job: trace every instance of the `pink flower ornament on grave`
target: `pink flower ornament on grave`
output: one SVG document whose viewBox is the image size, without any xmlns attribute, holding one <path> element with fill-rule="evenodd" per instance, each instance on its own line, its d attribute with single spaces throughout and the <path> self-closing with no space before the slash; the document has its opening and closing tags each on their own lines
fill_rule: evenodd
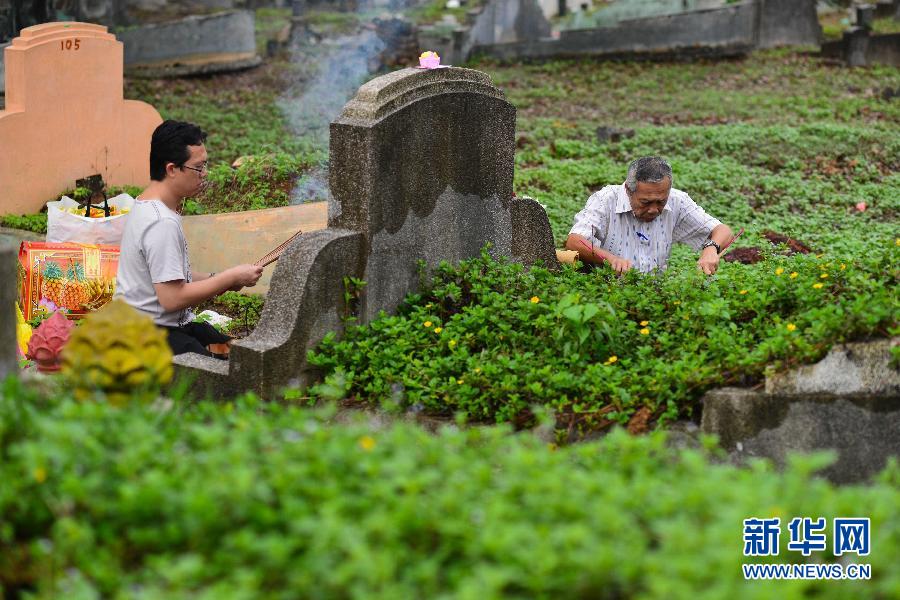
<svg viewBox="0 0 900 600">
<path fill-rule="evenodd" d="M 27 357 L 36 362 L 39 372 L 54 372 L 59 370 L 61 365 L 61 351 L 68 341 L 71 331 L 75 327 L 74 323 L 68 320 L 63 313 L 58 311 L 39 325 L 34 331 L 28 343 Z"/>
<path fill-rule="evenodd" d="M 420 55 L 419 59 L 419 63 L 421 68 L 432 69 L 437 68 L 440 64 L 440 56 L 436 52 L 430 51 L 425 51 Z"/>
</svg>

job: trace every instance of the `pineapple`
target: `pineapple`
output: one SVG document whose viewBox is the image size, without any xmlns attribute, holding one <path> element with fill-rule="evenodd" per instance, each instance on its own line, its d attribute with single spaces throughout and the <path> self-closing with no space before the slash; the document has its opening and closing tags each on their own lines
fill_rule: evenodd
<svg viewBox="0 0 900 600">
<path fill-rule="evenodd" d="M 43 272 L 43 280 L 41 286 L 41 295 L 58 306 L 62 305 L 63 288 L 65 283 L 63 272 L 59 265 L 55 262 L 48 260 Z"/>
<path fill-rule="evenodd" d="M 91 290 L 89 282 L 85 280 L 83 265 L 72 261 L 71 265 L 67 273 L 68 278 L 63 286 L 61 299 L 62 305 L 71 310 L 81 310 L 83 304 L 87 303 L 91 298 Z"/>
</svg>

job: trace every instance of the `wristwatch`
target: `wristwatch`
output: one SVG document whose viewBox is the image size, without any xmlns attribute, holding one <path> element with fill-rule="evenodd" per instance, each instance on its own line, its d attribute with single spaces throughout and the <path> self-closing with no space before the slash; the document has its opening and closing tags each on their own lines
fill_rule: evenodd
<svg viewBox="0 0 900 600">
<path fill-rule="evenodd" d="M 711 239 L 707 239 L 701 247 L 701 253 L 705 249 L 709 247 L 715 247 L 717 254 L 721 252 L 721 246 Z"/>
</svg>

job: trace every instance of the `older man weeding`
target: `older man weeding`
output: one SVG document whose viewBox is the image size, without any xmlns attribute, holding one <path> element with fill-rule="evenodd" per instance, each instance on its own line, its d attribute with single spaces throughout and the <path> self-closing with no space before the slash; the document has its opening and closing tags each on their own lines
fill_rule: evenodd
<svg viewBox="0 0 900 600">
<path fill-rule="evenodd" d="M 630 164 L 625 182 L 620 185 L 609 185 L 589 197 L 585 208 L 575 216 L 575 223 L 568 236 L 565 249 L 577 251 L 582 262 L 596 264 L 609 263 L 614 270 L 622 273 L 634 267 L 642 272 L 666 269 L 673 243 L 682 242 L 701 252 L 697 267 L 708 275 L 716 272 L 722 247 L 733 238 L 731 229 L 709 215 L 684 192 L 672 187 L 672 168 L 664 159 L 657 157 L 641 157 Z"/>
</svg>

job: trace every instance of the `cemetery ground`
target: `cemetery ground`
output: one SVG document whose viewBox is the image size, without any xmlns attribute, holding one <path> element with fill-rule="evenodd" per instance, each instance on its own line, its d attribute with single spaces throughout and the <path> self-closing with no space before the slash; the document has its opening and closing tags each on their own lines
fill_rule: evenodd
<svg viewBox="0 0 900 600">
<path fill-rule="evenodd" d="M 483 257 L 423 275 L 423 287 L 397 312 L 322 343 L 313 356 L 324 382 L 309 391 L 287 389 L 279 402 L 263 402 L 251 395 L 220 402 L 192 398 L 188 389 L 173 389 L 168 400 L 117 408 L 5 383 L 0 412 L 0 588 L 45 597 L 219 598 L 224 597 L 586 597 L 895 597 L 899 594 L 900 468 L 895 460 L 868 485 L 836 487 L 815 476 L 829 456 L 796 457 L 782 472 L 759 460 L 742 469 L 730 465 L 710 440 L 678 450 L 658 431 L 676 420 L 696 418 L 696 401 L 705 390 L 725 384 L 756 385 L 766 372 L 818 360 L 835 342 L 897 336 L 899 241 L 896 222 L 900 187 L 900 104 L 884 91 L 900 88 L 900 72 L 892 68 L 845 69 L 795 51 L 778 50 L 731 61 L 657 64 L 560 61 L 537 64 L 502 64 L 477 60 L 468 66 L 486 71 L 518 109 L 515 191 L 545 204 L 558 246 L 590 192 L 623 180 L 628 160 L 647 153 L 669 157 L 676 184 L 722 221 L 747 230 L 738 247 L 757 247 L 762 260 L 753 264 L 724 263 L 715 278 L 697 274 L 693 252 L 678 251 L 663 277 L 524 268 Z M 328 150 L 292 133 L 277 106 L 300 67 L 278 60 L 244 74 L 174 81 L 129 81 L 125 96 L 149 100 L 167 118 L 194 120 L 210 132 L 211 186 L 188 210 L 212 212 L 285 205 L 295 178 L 326 159 Z M 741 521 L 754 516 L 769 518 L 863 516 L 872 518 L 872 554 L 871 581 L 743 581 Z M 434 433 L 397 420 L 360 418 L 336 424 L 334 400 L 399 415 L 427 412 L 447 419 Z M 844 562 L 828 553 L 787 553 L 782 535 L 782 554 L 758 562 Z M 768 231 L 802 242 L 809 254 L 769 242 Z M 600 127 L 623 129 L 614 141 L 597 133 Z M 231 161 L 247 154 L 258 157 L 233 170 Z M 347 281 L 351 296 L 364 283 Z M 609 432 L 599 440 L 567 444 Z"/>
</svg>

